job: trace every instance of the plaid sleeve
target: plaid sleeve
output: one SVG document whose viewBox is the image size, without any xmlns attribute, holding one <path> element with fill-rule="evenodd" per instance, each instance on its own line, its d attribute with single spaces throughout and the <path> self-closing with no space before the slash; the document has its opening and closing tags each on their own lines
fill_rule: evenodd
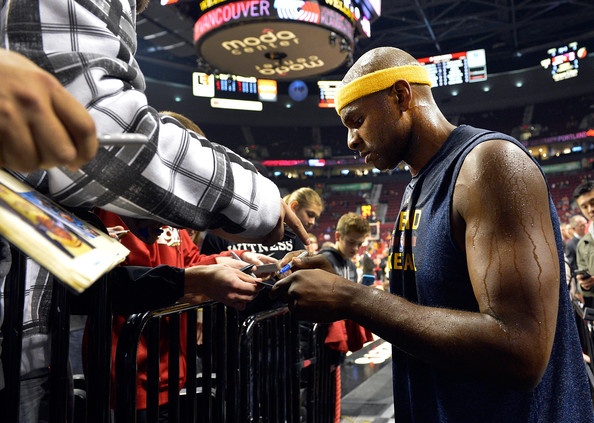
<svg viewBox="0 0 594 423">
<path fill-rule="evenodd" d="M 220 228 L 232 233 L 241 233 L 246 236 L 261 236 L 270 232 L 277 223 L 280 212 L 280 193 L 275 184 L 258 173 L 253 165 L 228 149 L 187 130 L 174 119 L 162 119 L 146 100 L 144 78 L 134 59 L 136 44 L 134 0 L 20 0 L 2 2 L 1 27 L 5 47 L 22 53 L 56 76 L 81 103 L 85 104 L 95 121 L 99 133 L 141 133 L 149 136 L 149 145 L 141 147 L 102 147 L 96 158 L 75 173 L 61 167 L 27 176 L 28 182 L 40 189 L 45 187 L 53 198 L 64 205 L 75 207 L 98 206 L 119 214 L 154 218 L 170 225 L 197 229 Z"/>
</svg>

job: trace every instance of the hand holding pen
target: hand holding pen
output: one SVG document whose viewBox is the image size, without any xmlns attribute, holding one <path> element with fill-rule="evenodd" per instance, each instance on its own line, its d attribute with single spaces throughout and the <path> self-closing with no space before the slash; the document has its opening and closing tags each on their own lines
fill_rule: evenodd
<svg viewBox="0 0 594 423">
<path fill-rule="evenodd" d="M 275 276 L 278 276 L 285 273 L 291 269 L 292 269 L 294 265 L 294 261 L 292 261 L 296 258 L 301 258 L 305 257 L 309 254 L 307 250 L 305 250 L 295 257 L 292 257 L 291 260 L 280 269 L 276 272 Z"/>
<path fill-rule="evenodd" d="M 253 264 L 249 264 L 239 269 L 244 273 L 249 274 L 254 277 L 256 277 L 251 271 L 255 265 Z M 243 261 L 234 251 L 230 251 L 231 256 L 236 260 Z"/>
<path fill-rule="evenodd" d="M 325 315 L 318 320 L 314 317 L 316 313 L 321 312 L 320 305 L 325 303 L 327 299 L 333 297 L 337 284 L 343 284 L 354 285 L 351 281 L 345 279 L 336 274 L 333 266 L 324 254 L 318 254 L 307 256 L 301 253 L 297 256 L 293 256 L 290 267 L 292 272 L 284 277 L 280 278 L 269 293 L 271 299 L 279 299 L 288 303 L 290 312 L 297 312 L 297 315 L 306 320 L 319 321 L 331 321 L 343 319 L 345 317 L 327 319 Z"/>
<path fill-rule="evenodd" d="M 127 228 L 126 230 L 123 226 L 118 225 L 118 226 L 111 227 L 107 228 L 108 232 L 108 234 L 110 237 L 119 241 L 120 240 L 130 232 Z"/>
<path fill-rule="evenodd" d="M 290 261 L 279 269 L 281 260 L 275 265 L 278 270 L 274 271 L 274 267 L 270 268 L 271 272 L 269 274 L 267 269 L 265 270 L 263 266 L 256 267 L 256 272 L 266 270 L 262 273 L 265 273 L 269 275 L 268 277 L 264 277 L 260 283 L 267 286 L 272 287 L 280 279 L 285 276 L 288 271 L 293 268 L 294 264 L 293 259 L 299 257 L 304 257 L 308 255 L 308 251 L 302 251 L 299 255 L 295 256 L 294 253 L 288 253 L 283 260 L 283 261 L 288 257 L 290 257 Z"/>
<path fill-rule="evenodd" d="M 333 266 L 325 255 L 319 254 L 310 255 L 305 252 L 303 252 L 298 255 L 291 257 L 291 261 L 289 262 L 291 270 L 316 269 L 320 269 L 335 274 L 336 272 Z"/>
</svg>

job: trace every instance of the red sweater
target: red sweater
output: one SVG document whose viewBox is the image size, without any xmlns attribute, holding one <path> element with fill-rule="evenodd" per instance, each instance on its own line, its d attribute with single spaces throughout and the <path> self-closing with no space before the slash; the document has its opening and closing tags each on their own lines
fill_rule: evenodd
<svg viewBox="0 0 594 423">
<path fill-rule="evenodd" d="M 162 234 L 154 244 L 146 244 L 131 233 L 124 236 L 120 241 L 130 250 L 130 254 L 122 265 L 155 267 L 161 265 L 167 265 L 180 268 L 216 263 L 216 255 L 208 256 L 199 254 L 199 250 L 190 237 L 186 230 L 179 230 L 165 226 Z M 160 367 L 159 404 L 168 403 L 168 362 L 169 358 L 168 349 L 168 318 L 164 318 L 160 332 Z M 138 369 L 137 382 L 137 409 L 145 409 L 147 392 L 147 355 L 146 338 L 142 336 L 138 345 L 137 362 Z M 186 377 L 186 338 L 185 334 L 187 325 L 186 316 L 182 314 L 180 320 L 180 355 L 179 359 L 180 379 L 179 384 L 181 389 L 185 383 Z M 114 313 L 112 331 L 112 384 L 115 384 L 115 355 L 119 334 L 127 317 Z M 127 228 L 121 219 L 115 214 L 101 210 L 97 212 L 106 227 L 121 226 Z"/>
</svg>

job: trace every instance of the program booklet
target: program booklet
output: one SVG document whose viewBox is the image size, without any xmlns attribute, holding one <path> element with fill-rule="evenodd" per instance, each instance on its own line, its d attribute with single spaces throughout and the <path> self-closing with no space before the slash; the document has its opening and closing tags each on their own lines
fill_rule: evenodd
<svg viewBox="0 0 594 423">
<path fill-rule="evenodd" d="M 83 292 L 105 273 L 121 263 L 129 253 L 129 250 L 107 234 L 83 221 L 48 198 L 12 176 L 4 170 L 0 168 L 0 235 L 2 236 L 76 292 Z"/>
</svg>

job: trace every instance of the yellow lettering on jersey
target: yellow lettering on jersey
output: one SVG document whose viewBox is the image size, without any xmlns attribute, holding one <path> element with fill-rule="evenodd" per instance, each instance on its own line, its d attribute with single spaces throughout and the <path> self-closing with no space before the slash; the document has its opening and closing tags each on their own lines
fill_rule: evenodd
<svg viewBox="0 0 594 423">
<path fill-rule="evenodd" d="M 416 268 L 414 262 L 414 258 L 413 254 L 406 254 L 404 264 L 403 270 L 412 270 L 416 271 Z"/>
<path fill-rule="evenodd" d="M 422 210 L 415 210 L 412 225 L 412 229 L 414 230 L 418 229 L 419 226 L 422 213 Z"/>
<path fill-rule="evenodd" d="M 398 227 L 401 231 L 413 229 L 411 230 L 415 230 L 419 228 L 420 221 L 422 214 L 422 210 L 415 210 L 412 221 L 409 217 L 409 213 L 407 209 L 406 211 L 400 212 L 398 219 Z M 411 226 L 412 223 L 412 228 Z"/>
<path fill-rule="evenodd" d="M 408 220 L 408 211 L 401 211 L 398 218 L 398 227 L 400 231 L 407 229 L 406 224 L 407 226 Z"/>
<path fill-rule="evenodd" d="M 393 253 L 391 257 L 390 258 L 389 263 L 391 264 L 390 269 L 401 269 L 402 267 L 402 253 L 400 252 L 396 252 L 398 253 Z"/>
<path fill-rule="evenodd" d="M 412 270 L 416 271 L 416 267 L 414 263 L 414 254 L 410 253 L 403 254 L 402 252 L 397 252 L 389 255 L 388 266 L 388 271 L 393 269 L 398 270 Z"/>
</svg>

